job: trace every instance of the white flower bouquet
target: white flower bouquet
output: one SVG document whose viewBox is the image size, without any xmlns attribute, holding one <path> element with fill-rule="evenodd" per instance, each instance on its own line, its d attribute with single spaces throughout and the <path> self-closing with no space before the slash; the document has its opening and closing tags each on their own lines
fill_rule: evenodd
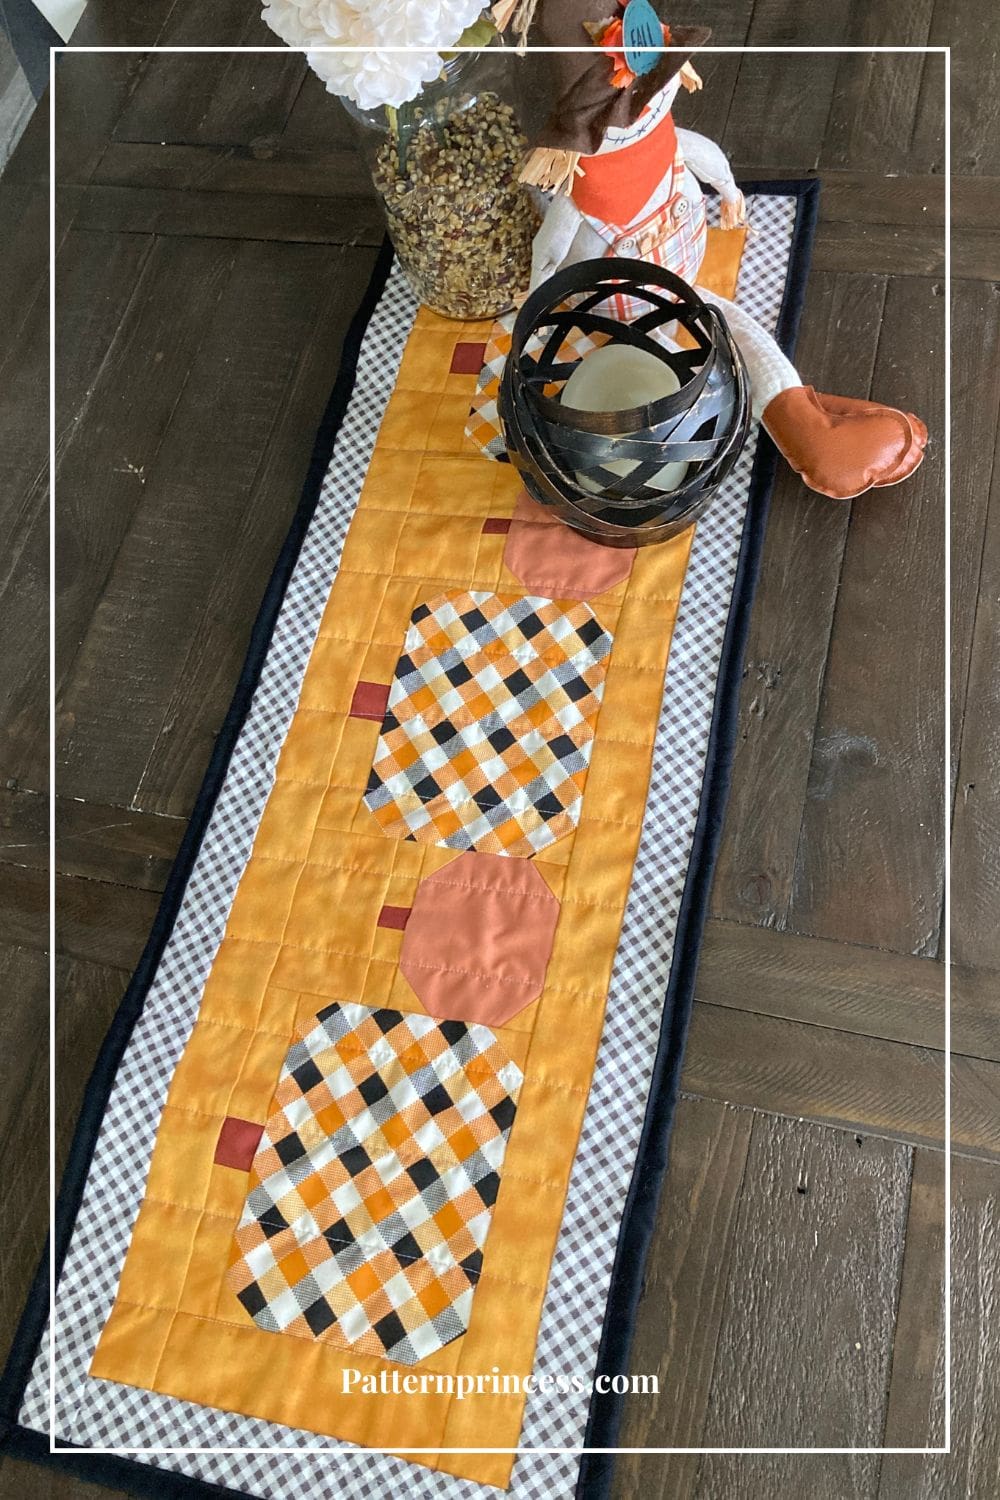
<svg viewBox="0 0 1000 1500">
<path fill-rule="evenodd" d="M 306 50 L 308 62 L 332 93 L 349 100 L 365 111 L 384 106 L 395 110 L 416 98 L 425 85 L 440 76 L 444 62 L 441 54 L 458 45 L 473 45 L 483 40 L 476 29 L 483 9 L 483 0 L 268 0 L 263 9 L 263 19 L 282 40 L 294 47 Z M 326 51 L 322 48 L 342 48 L 351 50 Z M 387 50 L 398 48 L 420 49 L 409 51 Z"/>
</svg>

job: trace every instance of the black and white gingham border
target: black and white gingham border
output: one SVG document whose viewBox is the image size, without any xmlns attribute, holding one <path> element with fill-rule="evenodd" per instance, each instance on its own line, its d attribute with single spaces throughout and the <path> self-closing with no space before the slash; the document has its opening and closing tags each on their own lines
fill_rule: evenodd
<svg viewBox="0 0 1000 1500">
<path fill-rule="evenodd" d="M 171 934 L 108 1102 L 57 1295 L 56 1441 L 101 1447 L 208 1446 L 285 1448 L 284 1454 L 139 1454 L 140 1461 L 266 1500 L 325 1500 L 331 1480 L 350 1499 L 485 1500 L 497 1491 L 392 1458 L 259 1421 L 86 1376 L 89 1359 L 113 1301 L 169 1081 L 186 1041 L 262 811 L 377 431 L 416 307 L 401 275 L 394 269 L 365 336 L 352 395 L 319 500 L 284 600 L 254 700 L 232 758 Z M 743 531 L 755 442 L 751 440 L 714 505 L 699 524 L 674 635 L 654 753 L 651 789 L 609 995 L 605 1027 L 540 1325 L 536 1365 L 540 1370 L 594 1372 L 619 1226 L 641 1132 L 705 768 L 717 678 Z M 751 199 L 751 221 L 759 233 L 747 240 L 737 300 L 767 328 L 775 329 L 785 284 L 796 209 L 792 196 L 758 195 Z M 579 1447 L 584 1439 L 590 1396 L 529 1397 L 521 1440 L 523 1448 Z M 510 1493 L 517 1500 L 553 1500 L 573 1494 L 579 1456 L 523 1453 L 517 1458 Z M 42 1346 L 18 1416 L 23 1427 L 47 1433 L 49 1368 Z M 337 1454 L 335 1470 L 328 1455 L 295 1452 L 316 1445 Z"/>
</svg>

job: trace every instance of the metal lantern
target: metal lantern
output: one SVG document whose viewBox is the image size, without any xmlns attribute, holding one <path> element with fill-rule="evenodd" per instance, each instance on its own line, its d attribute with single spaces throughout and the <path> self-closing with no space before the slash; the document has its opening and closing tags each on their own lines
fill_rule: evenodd
<svg viewBox="0 0 1000 1500">
<path fill-rule="evenodd" d="M 746 368 L 721 313 L 672 272 L 646 262 L 619 257 L 582 261 L 555 274 L 527 297 L 516 319 L 497 404 L 509 455 L 531 496 L 589 539 L 611 546 L 632 547 L 664 541 L 694 524 L 732 468 L 750 430 L 750 401 Z M 559 399 L 581 362 L 581 343 L 591 350 L 614 343 L 644 350 L 670 367 L 680 388 L 646 405 L 611 411 L 584 411 Z M 670 464 L 687 464 L 679 485 L 664 483 L 664 469 Z"/>
</svg>

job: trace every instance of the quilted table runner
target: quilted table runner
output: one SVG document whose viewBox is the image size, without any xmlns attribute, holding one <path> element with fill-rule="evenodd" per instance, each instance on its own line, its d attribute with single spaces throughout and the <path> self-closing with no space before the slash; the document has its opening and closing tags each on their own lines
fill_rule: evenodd
<svg viewBox="0 0 1000 1500">
<path fill-rule="evenodd" d="M 3 1384 L 6 1448 L 140 1494 L 238 1492 L 265 1500 L 318 1500 L 325 1496 L 543 1500 L 604 1491 L 605 1461 L 580 1451 L 614 1446 L 620 1403 L 593 1384 L 626 1368 L 641 1266 L 662 1171 L 731 751 L 742 649 L 775 457 L 754 438 L 697 529 L 638 553 L 599 548 L 553 522 L 522 493 L 513 468 L 483 455 L 490 434 L 466 433 L 490 328 L 428 314 L 385 252 L 353 330 L 300 511 L 261 611 L 243 676 L 151 939 L 92 1079 L 59 1206 L 55 1303 L 40 1273 Z M 749 188 L 751 232 L 712 230 L 703 279 L 746 306 L 790 348 L 804 281 L 816 196 L 810 185 L 762 184 Z"/>
</svg>

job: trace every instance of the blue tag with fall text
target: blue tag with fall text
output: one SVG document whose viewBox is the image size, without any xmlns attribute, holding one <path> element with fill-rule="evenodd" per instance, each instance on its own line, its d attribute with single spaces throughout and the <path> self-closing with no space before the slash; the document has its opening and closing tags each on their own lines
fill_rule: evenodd
<svg viewBox="0 0 1000 1500">
<path fill-rule="evenodd" d="M 663 47 L 663 27 L 649 0 L 628 0 L 623 16 L 623 47 L 626 63 L 633 73 L 640 76 L 649 72 L 657 65 L 659 58 L 658 53 L 633 50 L 640 47 Z"/>
</svg>

